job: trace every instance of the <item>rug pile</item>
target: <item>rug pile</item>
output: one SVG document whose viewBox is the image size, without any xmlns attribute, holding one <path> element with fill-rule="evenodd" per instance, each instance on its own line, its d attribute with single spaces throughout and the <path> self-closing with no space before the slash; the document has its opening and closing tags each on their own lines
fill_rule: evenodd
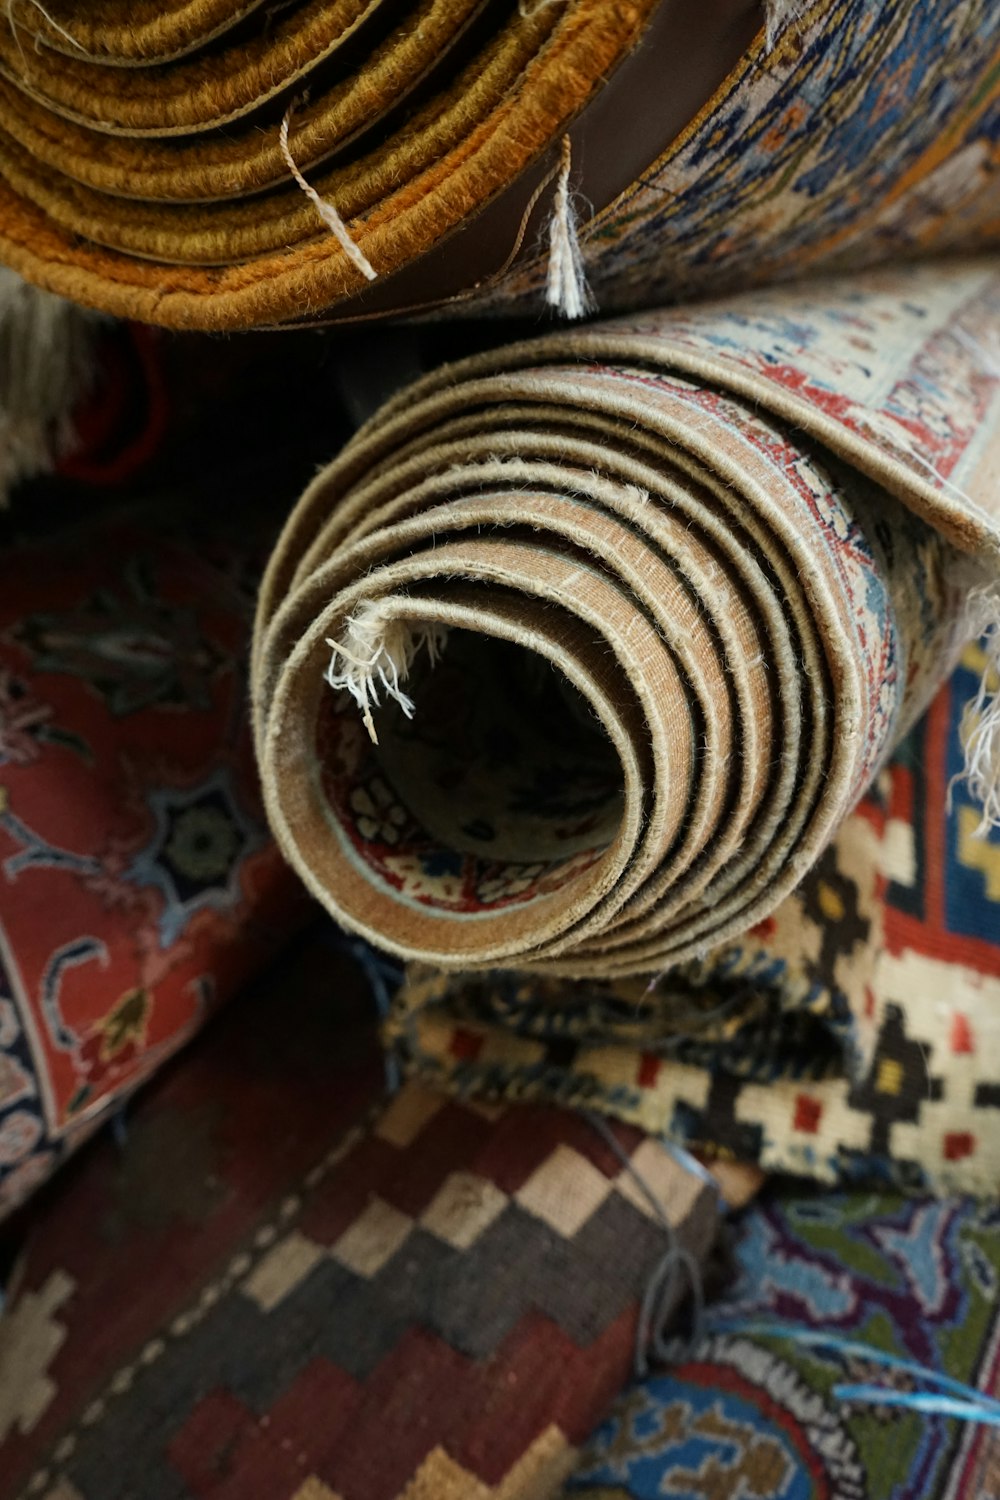
<svg viewBox="0 0 1000 1500">
<path fill-rule="evenodd" d="M 7 0 L 0 8 L 0 264 L 0 486 L 29 534 L 0 565 L 0 1500 L 647 1500 L 668 1494 L 716 1500 L 972 1500 L 997 1490 L 1000 864 L 1000 7 L 986 0 L 217 0 Z M 55 465 L 56 489 L 14 487 Z"/>
</svg>

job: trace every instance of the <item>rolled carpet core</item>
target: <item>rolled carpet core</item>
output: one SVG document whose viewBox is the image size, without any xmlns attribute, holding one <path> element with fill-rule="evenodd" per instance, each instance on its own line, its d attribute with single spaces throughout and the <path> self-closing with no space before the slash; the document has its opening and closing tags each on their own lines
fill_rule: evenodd
<svg viewBox="0 0 1000 1500">
<path fill-rule="evenodd" d="M 493 859 L 561 864 L 577 854 L 598 858 L 617 838 L 624 813 L 625 775 L 615 744 L 600 717 L 602 705 L 591 703 L 558 662 L 525 644 L 456 627 L 440 637 L 436 662 L 424 651 L 407 675 L 406 692 L 386 699 L 374 756 L 403 808 L 418 809 L 427 835 L 438 842 L 443 859 L 451 850 L 481 858 L 486 844 Z"/>
<path fill-rule="evenodd" d="M 969 344 L 1000 316 L 995 272 L 975 265 L 892 274 L 613 323 L 479 357 L 430 377 L 388 404 L 308 490 L 288 524 L 265 577 L 257 622 L 254 677 L 258 751 L 270 820 L 287 855 L 338 919 L 400 953 L 441 964 L 542 966 L 554 973 L 630 975 L 681 961 L 761 920 L 797 884 L 947 670 L 965 633 L 968 583 L 999 554 L 996 525 L 974 496 L 995 502 L 988 431 L 992 375 Z M 933 369 L 934 411 L 911 410 Z"/>
</svg>

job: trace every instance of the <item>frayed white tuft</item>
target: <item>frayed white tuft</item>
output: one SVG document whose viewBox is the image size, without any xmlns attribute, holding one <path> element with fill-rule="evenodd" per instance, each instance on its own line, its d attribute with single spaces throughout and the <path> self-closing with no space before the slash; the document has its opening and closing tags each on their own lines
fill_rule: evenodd
<svg viewBox="0 0 1000 1500">
<path fill-rule="evenodd" d="M 22 0 L 30 9 L 34 9 L 58 35 L 68 42 L 81 54 L 86 57 L 92 56 L 78 39 L 55 19 L 39 0 Z M 19 26 L 24 23 L 15 18 L 15 0 L 6 0 L 6 9 L 8 22 L 16 39 Z M 33 33 L 37 51 L 41 39 L 37 34 Z"/>
<path fill-rule="evenodd" d="M 976 831 L 978 837 L 1000 828 L 1000 583 L 978 587 L 970 595 L 968 605 L 968 637 L 981 640 L 986 660 L 977 693 L 966 707 L 964 742 L 964 767 L 952 782 L 964 782 L 973 798 L 982 806 L 982 818 Z"/>
<path fill-rule="evenodd" d="M 774 47 L 780 34 L 791 24 L 802 17 L 804 9 L 804 0 L 764 0 L 765 20 L 765 46 L 769 51 Z"/>
<path fill-rule="evenodd" d="M 594 304 L 586 280 L 578 235 L 578 221 L 569 186 L 571 167 L 571 144 L 569 136 L 564 136 L 561 145 L 562 158 L 556 186 L 554 206 L 549 227 L 549 253 L 546 298 L 547 304 L 567 319 L 579 319 L 594 309 Z"/>
<path fill-rule="evenodd" d="M 97 315 L 26 283 L 13 271 L 0 267 L 0 507 L 18 481 L 50 471 L 61 457 L 70 451 L 76 440 L 72 413 L 93 379 L 95 335 L 101 320 Z"/>
<path fill-rule="evenodd" d="M 343 220 L 335 207 L 321 196 L 302 174 L 292 155 L 289 144 L 289 126 L 295 105 L 293 101 L 286 111 L 279 130 L 279 146 L 286 165 L 297 185 L 315 206 L 321 219 L 331 231 L 354 266 L 370 281 L 376 280 L 378 274 L 360 248 L 351 237 Z"/>
<path fill-rule="evenodd" d="M 387 614 L 382 604 L 365 602 L 347 621 L 341 639 L 326 641 L 333 654 L 324 679 L 334 691 L 347 691 L 362 711 L 362 720 L 373 743 L 379 743 L 371 708 L 381 706 L 380 692 L 397 704 L 408 719 L 413 717 L 416 705 L 401 687 L 418 653 L 424 649 L 432 666 L 439 660 L 447 638 L 447 627 L 431 623 L 416 623 Z"/>
</svg>

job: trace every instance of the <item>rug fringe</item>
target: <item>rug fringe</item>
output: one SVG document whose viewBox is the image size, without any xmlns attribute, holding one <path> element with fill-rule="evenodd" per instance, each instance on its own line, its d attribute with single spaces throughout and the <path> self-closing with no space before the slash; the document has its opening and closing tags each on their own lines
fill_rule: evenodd
<svg viewBox="0 0 1000 1500">
<path fill-rule="evenodd" d="M 764 0 L 765 18 L 765 48 L 770 51 L 774 46 L 780 34 L 792 23 L 801 18 L 804 8 L 803 0 Z"/>
<path fill-rule="evenodd" d="M 0 266 L 0 509 L 6 504 L 15 485 L 22 480 L 51 471 L 59 459 L 70 451 L 76 442 L 73 412 L 93 379 L 95 337 L 99 316 L 29 284 L 14 272 Z"/>
<path fill-rule="evenodd" d="M 289 126 L 297 101 L 293 101 L 288 107 L 282 119 L 279 131 L 279 146 L 285 165 L 299 188 L 313 204 L 323 222 L 330 230 L 353 265 L 370 281 L 376 280 L 378 274 L 360 248 L 352 238 L 341 216 L 332 203 L 322 197 L 314 187 L 305 179 L 292 154 L 289 143 Z"/>
<path fill-rule="evenodd" d="M 965 737 L 963 767 L 950 784 L 964 783 L 971 795 L 982 807 L 982 816 L 976 832 L 978 837 L 1000 828 L 1000 581 L 976 587 L 970 594 L 967 609 L 968 638 L 981 640 L 985 656 L 985 662 L 977 692 L 966 707 L 967 733 Z"/>
<path fill-rule="evenodd" d="M 561 159 L 556 186 L 554 207 L 549 225 L 549 253 L 546 298 L 547 304 L 568 320 L 577 320 L 594 310 L 594 302 L 587 284 L 579 240 L 578 217 L 569 188 L 572 159 L 571 141 L 567 134 L 561 141 Z"/>
<path fill-rule="evenodd" d="M 373 743 L 379 744 L 371 709 L 380 706 L 380 689 L 388 700 L 396 702 L 407 718 L 413 718 L 415 704 L 400 686 L 421 649 L 426 650 L 431 666 L 439 659 L 447 638 L 447 628 L 433 623 L 416 623 L 387 614 L 384 604 L 365 602 L 348 618 L 341 640 L 326 639 L 333 654 L 324 678 L 335 691 L 347 691 L 361 710 L 363 723 Z"/>
</svg>

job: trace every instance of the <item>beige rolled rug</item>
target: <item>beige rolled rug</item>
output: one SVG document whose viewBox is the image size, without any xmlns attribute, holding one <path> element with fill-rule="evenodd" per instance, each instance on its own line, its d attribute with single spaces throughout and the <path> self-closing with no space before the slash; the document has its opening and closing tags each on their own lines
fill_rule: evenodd
<svg viewBox="0 0 1000 1500">
<path fill-rule="evenodd" d="M 113 0 L 11 0 L 0 9 L 0 259 L 48 290 L 118 315 L 181 328 L 227 329 L 427 311 L 601 313 L 793 275 L 1000 242 L 1000 13 L 990 0 L 667 0 L 313 0 L 261 5 L 251 0 L 173 0 L 164 6 Z"/>
<path fill-rule="evenodd" d="M 652 312 L 489 353 L 441 370 L 392 399 L 313 483 L 290 518 L 265 577 L 257 618 L 254 675 L 258 755 L 271 824 L 288 859 L 338 920 L 395 953 L 449 967 L 529 967 L 569 976 L 649 974 L 694 956 L 760 922 L 798 884 L 954 662 L 958 647 L 981 627 L 1000 559 L 999 277 L 995 263 L 957 262 L 756 294 L 685 310 Z M 993 819 L 1000 812 L 995 706 L 970 754 L 972 778 Z"/>
</svg>

